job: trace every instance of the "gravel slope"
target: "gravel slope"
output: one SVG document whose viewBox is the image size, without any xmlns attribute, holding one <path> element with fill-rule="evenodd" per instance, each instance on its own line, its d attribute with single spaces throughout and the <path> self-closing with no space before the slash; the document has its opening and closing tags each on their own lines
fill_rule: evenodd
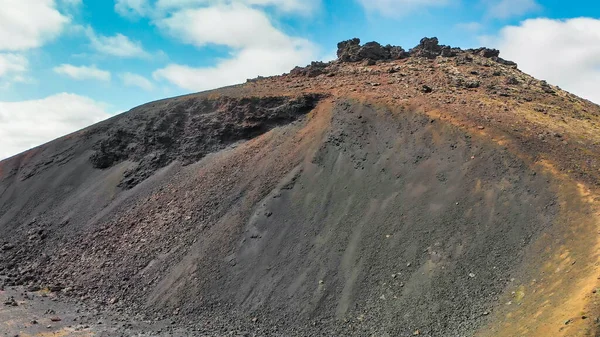
<svg viewBox="0 0 600 337">
<path fill-rule="evenodd" d="M 9 292 L 50 293 L 57 308 L 68 316 L 79 309 L 93 312 L 92 317 L 113 317 L 109 327 L 89 326 L 92 334 L 311 336 L 353 336 L 594 335 L 597 310 L 594 290 L 597 285 L 597 198 L 591 182 L 598 173 L 579 164 L 583 160 L 595 165 L 595 136 L 576 138 L 595 129 L 599 108 L 546 85 L 539 88 L 524 75 L 510 82 L 517 72 L 513 64 L 452 50 L 452 58 L 437 56 L 379 63 L 314 65 L 290 75 L 249 82 L 245 85 L 150 103 L 97 125 L 0 162 L 0 278 Z M 527 109 L 535 105 L 557 113 L 570 107 L 581 108 L 590 119 L 571 117 L 568 127 L 547 122 L 555 116 L 537 116 Z M 18 329 L 10 325 L 19 310 L 39 310 L 34 307 L 7 306 L 0 314 L 5 333 L 39 329 L 24 321 Z M 490 93 L 492 83 L 506 80 L 514 88 Z M 479 78 L 477 87 L 457 80 L 457 73 Z M 533 99 L 538 89 L 546 95 Z"/>
</svg>

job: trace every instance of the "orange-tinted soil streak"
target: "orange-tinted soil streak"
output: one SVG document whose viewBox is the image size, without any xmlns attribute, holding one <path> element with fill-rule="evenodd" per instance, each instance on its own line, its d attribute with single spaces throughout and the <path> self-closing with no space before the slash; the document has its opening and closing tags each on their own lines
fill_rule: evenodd
<svg viewBox="0 0 600 337">
<path fill-rule="evenodd" d="M 600 242 L 598 238 L 600 227 L 600 208 L 598 204 L 599 196 L 591 191 L 586 185 L 557 170 L 550 160 L 535 160 L 535 154 L 526 154 L 510 136 L 492 128 L 480 130 L 475 124 L 450 117 L 437 109 L 431 109 L 423 105 L 421 111 L 434 119 L 441 119 L 464 129 L 469 133 L 490 139 L 518 156 L 539 172 L 548 174 L 552 176 L 561 208 L 560 220 L 552 230 L 542 236 L 533 246 L 523 267 L 525 278 L 509 286 L 499 303 L 499 308 L 488 326 L 480 331 L 480 336 L 597 336 L 597 327 L 593 319 L 600 314 L 600 307 L 595 289 L 600 288 L 599 275 Z"/>
<path fill-rule="evenodd" d="M 419 111 L 435 119 L 457 126 L 476 137 L 493 141 L 516 155 L 538 172 L 551 176 L 559 200 L 561 212 L 560 219 L 551 230 L 546 233 L 534 243 L 523 266 L 523 279 L 517 280 L 508 287 L 498 304 L 498 309 L 490 321 L 489 325 L 479 332 L 478 336 L 597 336 L 597 326 L 593 320 L 600 315 L 599 295 L 595 290 L 600 288 L 600 269 L 599 265 L 600 249 L 600 217 L 599 196 L 591 191 L 584 183 L 575 181 L 572 177 L 557 170 L 553 162 L 561 159 L 553 157 L 554 161 L 536 158 L 536 154 L 526 153 L 510 135 L 493 128 L 482 128 L 468 120 L 461 120 L 439 109 L 433 108 L 425 100 L 414 100 L 406 107 L 391 105 L 387 107 L 399 114 L 405 108 L 411 111 Z M 370 99 L 353 95 L 358 101 L 382 105 L 390 105 L 389 101 L 378 99 Z"/>
</svg>

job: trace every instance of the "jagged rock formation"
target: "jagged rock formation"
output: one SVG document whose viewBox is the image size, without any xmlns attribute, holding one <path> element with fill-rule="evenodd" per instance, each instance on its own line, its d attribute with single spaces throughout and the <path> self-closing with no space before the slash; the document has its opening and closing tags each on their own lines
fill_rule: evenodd
<svg viewBox="0 0 600 337">
<path fill-rule="evenodd" d="M 596 302 L 598 226 L 600 222 L 600 107 L 519 71 L 514 63 L 500 59 L 498 50 L 483 48 L 466 50 L 440 45 L 436 38 L 425 38 L 413 49 L 349 40 L 340 43 L 336 61 L 295 68 L 287 75 L 253 79 L 242 85 L 145 104 L 129 112 L 0 162 L 0 280 L 15 296 L 0 314 L 0 332 L 15 334 L 14 321 L 26 332 L 43 330 L 64 333 L 54 315 L 85 320 L 83 332 L 123 335 L 378 336 L 587 336 L 596 334 L 600 311 Z M 18 294 L 25 292 L 28 297 L 55 296 L 64 306 L 33 324 L 22 303 L 34 303 Z M 107 318 L 116 325 L 97 324 L 99 317 Z M 90 316 L 82 317 L 74 307 L 82 306 Z"/>
<path fill-rule="evenodd" d="M 362 46 L 360 44 L 360 39 L 355 38 L 350 40 L 338 43 L 338 49 L 337 53 L 338 59 L 342 62 L 356 62 L 364 60 L 370 60 L 374 61 L 383 60 L 395 60 L 408 57 L 409 54 L 404 51 L 401 47 L 388 45 L 385 47 L 376 42 L 369 42 Z"/>
<path fill-rule="evenodd" d="M 360 39 L 356 38 L 338 43 L 337 62 L 359 62 L 364 61 L 369 65 L 373 65 L 379 61 L 391 61 L 405 59 L 410 57 L 434 59 L 439 56 L 449 58 L 459 56 L 470 58 L 470 55 L 477 55 L 505 65 L 517 67 L 516 63 L 505 60 L 499 57 L 500 52 L 495 49 L 483 48 L 462 50 L 462 49 L 439 44 L 438 38 L 435 37 L 431 38 L 423 38 L 418 45 L 406 52 L 402 47 L 389 45 L 383 46 L 376 42 L 369 42 L 361 46 Z M 291 72 L 292 75 L 314 77 L 324 74 L 331 74 L 328 70 L 328 66 L 335 62 L 328 63 L 320 62 L 313 62 L 306 67 L 296 67 Z"/>
<path fill-rule="evenodd" d="M 189 98 L 177 103 L 142 109 L 145 116 L 141 117 L 139 112 L 133 112 L 118 121 L 107 133 L 107 137 L 98 142 L 90 159 L 95 168 L 106 169 L 125 160 L 130 160 L 138 163 L 135 168 L 126 172 L 121 186 L 131 188 L 151 175 L 157 170 L 177 160 L 185 164 L 196 162 L 209 153 L 216 152 L 236 142 L 254 138 L 280 125 L 288 124 L 313 110 L 320 98 L 319 95 L 306 95 L 292 99 L 281 97 L 256 97 L 237 99 L 226 97 L 215 100 Z M 148 117 L 149 113 L 156 117 Z M 224 114 L 223 110 L 231 113 Z"/>
<path fill-rule="evenodd" d="M 360 39 L 356 38 L 338 43 L 337 59 L 342 62 L 357 62 L 366 60 L 371 61 L 387 61 L 396 60 L 412 57 L 435 58 L 439 56 L 446 57 L 455 57 L 463 52 L 461 49 L 439 44 L 438 38 L 435 37 L 431 38 L 423 38 L 418 45 L 407 52 L 400 46 L 393 46 L 389 45 L 383 46 L 376 42 L 369 42 L 362 46 L 360 44 Z M 516 66 L 515 63 L 499 58 L 499 51 L 494 49 L 483 48 L 477 49 L 469 49 L 464 52 L 477 55 L 488 58 L 503 64 Z"/>
<path fill-rule="evenodd" d="M 360 39 L 356 38 L 338 43 L 337 60 L 328 63 L 320 62 L 313 62 L 309 65 L 305 67 L 296 67 L 289 73 L 294 76 L 298 76 L 315 77 L 324 74 L 334 77 L 335 71 L 331 71 L 332 67 L 340 63 L 364 62 L 368 65 L 373 65 L 377 62 L 390 62 L 410 58 L 420 58 L 435 59 L 436 57 L 451 58 L 457 57 L 459 62 L 473 62 L 472 56 L 475 55 L 491 60 L 498 63 L 516 68 L 517 64 L 511 61 L 505 60 L 499 57 L 500 51 L 484 47 L 475 49 L 469 49 L 465 50 L 440 44 L 436 37 L 428 38 L 422 38 L 419 44 L 407 52 L 402 47 L 389 45 L 383 46 L 376 42 L 370 42 L 360 45 Z"/>
</svg>

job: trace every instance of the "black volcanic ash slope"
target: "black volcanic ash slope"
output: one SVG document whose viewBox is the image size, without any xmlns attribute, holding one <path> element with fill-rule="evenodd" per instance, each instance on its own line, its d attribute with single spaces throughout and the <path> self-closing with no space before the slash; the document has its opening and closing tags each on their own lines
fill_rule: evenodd
<svg viewBox="0 0 600 337">
<path fill-rule="evenodd" d="M 176 311 L 181 316 L 209 322 L 226 325 L 243 331 L 253 329 L 246 324 L 258 316 L 262 329 L 287 335 L 374 334 L 410 335 L 416 330 L 433 335 L 471 334 L 478 327 L 509 280 L 527 242 L 553 221 L 553 195 L 548 190 L 547 179 L 533 174 L 524 164 L 492 145 L 476 140 L 452 128 L 406 111 L 401 117 L 347 100 L 334 106 L 332 122 L 316 152 L 298 152 L 285 170 L 279 169 L 278 151 L 298 145 L 284 138 L 301 131 L 301 125 L 287 127 L 278 144 L 258 144 L 274 150 L 271 158 L 241 146 L 223 157 L 213 156 L 137 187 L 129 201 L 115 200 L 103 220 L 89 213 L 83 231 L 81 214 L 66 223 L 58 218 L 52 223 L 49 216 L 63 212 L 42 213 L 35 222 L 14 233 L 11 249 L 4 251 L 2 264 L 11 282 L 55 283 L 70 287 L 74 295 L 126 308 L 133 305 L 152 317 L 167 317 Z M 72 192 L 57 196 L 57 209 L 73 203 Z M 238 156 L 244 160 L 231 166 L 229 156 Z M 56 235 L 67 230 L 69 239 Z"/>
</svg>

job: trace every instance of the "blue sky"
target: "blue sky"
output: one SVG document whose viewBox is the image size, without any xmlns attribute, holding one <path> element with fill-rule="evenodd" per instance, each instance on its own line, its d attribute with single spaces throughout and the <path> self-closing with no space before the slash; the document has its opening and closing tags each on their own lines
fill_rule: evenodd
<svg viewBox="0 0 600 337">
<path fill-rule="evenodd" d="M 375 40 L 384 44 L 397 44 L 409 49 L 425 36 L 437 36 L 442 43 L 466 48 L 484 45 L 500 48 L 503 56 L 519 63 L 521 69 L 596 102 L 600 102 L 600 94 L 596 93 L 600 80 L 600 3 L 596 1 L 520 0 L 134 0 L 0 0 L 0 159 L 152 100 L 241 82 L 250 77 L 279 74 L 314 60 L 328 60 L 334 58 L 336 43 L 357 36 L 364 42 Z"/>
</svg>

